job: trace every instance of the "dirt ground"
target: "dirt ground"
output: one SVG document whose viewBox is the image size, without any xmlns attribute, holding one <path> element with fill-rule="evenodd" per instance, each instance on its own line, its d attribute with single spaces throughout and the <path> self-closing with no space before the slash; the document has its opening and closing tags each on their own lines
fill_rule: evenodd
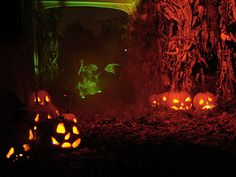
<svg viewBox="0 0 236 177">
<path fill-rule="evenodd" d="M 92 112 L 88 113 L 78 112 L 80 124 L 79 123 L 82 141 L 78 149 L 68 152 L 54 152 L 48 153 L 32 151 L 29 159 L 15 162 L 5 161 L 1 161 L 0 176 L 25 176 L 40 177 L 45 176 L 56 177 L 112 177 L 135 176 L 143 176 L 174 177 L 178 176 L 185 177 L 219 177 L 234 176 L 236 167 L 236 100 L 220 105 L 213 110 L 201 112 L 194 110 L 187 112 L 178 112 L 161 108 L 157 108 L 138 106 L 134 108 L 126 109 L 116 109 L 105 112 Z"/>
</svg>

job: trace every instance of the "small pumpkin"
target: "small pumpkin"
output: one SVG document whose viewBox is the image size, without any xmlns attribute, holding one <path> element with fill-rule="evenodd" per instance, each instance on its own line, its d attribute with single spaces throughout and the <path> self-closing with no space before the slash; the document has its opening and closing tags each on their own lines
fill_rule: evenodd
<svg viewBox="0 0 236 177">
<path fill-rule="evenodd" d="M 52 104 L 52 100 L 51 97 L 47 91 L 43 90 L 37 90 L 39 91 L 35 91 L 31 93 L 28 100 L 28 104 L 29 106 L 36 105 L 50 105 Z"/>
<path fill-rule="evenodd" d="M 181 91 L 179 92 L 169 92 L 168 97 L 166 102 L 166 106 L 172 109 L 177 110 L 190 110 L 192 106 L 192 99 L 190 93 L 189 93 L 186 91 Z"/>
<path fill-rule="evenodd" d="M 149 97 L 149 103 L 152 107 L 165 106 L 168 96 L 168 92 L 164 92 L 159 94 L 154 94 Z"/>
<path fill-rule="evenodd" d="M 149 104 L 153 107 L 158 107 L 160 104 L 160 97 L 156 94 L 154 94 L 150 96 L 149 99 Z"/>
<path fill-rule="evenodd" d="M 26 144 L 17 144 L 11 147 L 10 148 L 7 152 L 6 155 L 6 159 L 7 159 L 13 162 L 20 160 L 25 160 L 30 158 L 30 152 L 31 148 L 30 144 L 24 143 Z"/>
<path fill-rule="evenodd" d="M 59 116 L 59 111 L 57 107 L 53 105 L 46 106 L 42 106 L 34 105 L 30 107 L 29 108 L 29 118 L 31 119 L 30 122 L 36 125 L 48 119 L 51 119 L 56 117 Z"/>
<path fill-rule="evenodd" d="M 193 104 L 196 109 L 201 110 L 207 110 L 212 109 L 217 106 L 216 105 L 217 103 L 216 98 L 214 94 L 210 92 L 200 92 L 196 94 L 193 99 Z"/>
<path fill-rule="evenodd" d="M 78 124 L 74 122 L 74 118 L 73 120 L 71 120 L 63 116 L 62 116 L 55 119 L 50 119 L 39 125 L 38 131 L 39 135 L 39 143 L 42 148 L 46 148 L 50 147 L 56 149 L 62 149 L 69 150 L 74 149 L 78 147 L 81 141 L 81 138 L 79 130 Z"/>
<path fill-rule="evenodd" d="M 24 132 L 24 138 L 20 136 L 23 136 L 22 133 L 18 134 L 19 137 L 16 137 L 14 141 L 13 145 L 11 145 L 9 149 L 5 152 L 5 158 L 13 162 L 20 160 L 25 160 L 30 158 L 30 151 L 33 144 L 34 138 L 33 131 L 30 129 L 29 129 L 26 137 Z"/>
<path fill-rule="evenodd" d="M 32 105 L 34 106 L 29 107 L 29 114 L 28 118 L 29 126 L 30 124 L 32 131 L 33 129 L 34 139 L 36 141 L 38 141 L 38 130 L 37 130 L 39 125 L 49 119 L 53 119 L 59 116 L 59 112 L 57 107 L 53 105 L 47 105 L 49 106 L 43 105 L 45 106 L 36 105 Z"/>
</svg>

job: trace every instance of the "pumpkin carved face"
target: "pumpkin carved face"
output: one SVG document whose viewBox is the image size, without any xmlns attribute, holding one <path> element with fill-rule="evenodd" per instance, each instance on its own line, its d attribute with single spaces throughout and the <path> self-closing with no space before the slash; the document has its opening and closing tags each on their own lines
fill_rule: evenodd
<svg viewBox="0 0 236 177">
<path fill-rule="evenodd" d="M 38 141 L 38 130 L 37 130 L 39 125 L 44 122 L 50 119 L 54 119 L 59 116 L 59 112 L 56 106 L 52 105 L 44 106 L 34 105 L 29 108 L 29 119 L 31 119 L 27 122 L 29 122 L 32 129 L 33 130 L 34 138 L 35 141 Z"/>
<path fill-rule="evenodd" d="M 30 158 L 30 153 L 29 151 L 31 150 L 31 146 L 28 144 L 24 144 L 22 145 L 18 145 L 12 146 L 6 154 L 6 158 L 14 162 L 20 160 L 25 160 Z"/>
<path fill-rule="evenodd" d="M 64 117 L 58 117 L 60 118 L 47 120 L 44 124 L 41 124 L 39 128 L 40 140 L 43 146 L 49 146 L 53 148 L 60 149 L 73 149 L 78 147 L 81 141 L 80 133 L 79 131 L 78 124 L 73 121 L 69 120 Z"/>
<path fill-rule="evenodd" d="M 166 102 L 166 106 L 172 109 L 177 110 L 190 110 L 192 106 L 192 101 L 191 96 L 188 92 L 184 91 L 179 91 L 181 92 L 169 92 L 168 97 Z"/>
<path fill-rule="evenodd" d="M 198 93 L 194 96 L 193 103 L 194 107 L 199 110 L 206 110 L 213 109 L 216 105 L 216 99 L 214 95 L 215 94 L 213 94 L 209 92 L 204 92 L 206 93 Z"/>
<path fill-rule="evenodd" d="M 151 95 L 149 99 L 149 103 L 152 107 L 165 106 L 167 100 L 168 94 L 168 92 L 163 92 L 165 93 L 155 94 Z"/>
<path fill-rule="evenodd" d="M 56 117 L 59 116 L 59 112 L 57 107 L 53 105 L 46 106 L 42 106 L 34 105 L 29 108 L 30 121 L 32 124 L 32 121 L 34 125 L 37 125 L 42 122 L 48 119 L 51 119 Z"/>
<path fill-rule="evenodd" d="M 51 96 L 49 95 L 47 91 L 43 90 L 37 90 L 39 91 L 32 92 L 29 97 L 28 104 L 29 105 L 48 105 L 52 104 Z"/>
<path fill-rule="evenodd" d="M 18 142 L 17 145 L 15 142 L 15 145 L 11 146 L 6 153 L 6 159 L 7 159 L 13 162 L 20 160 L 25 160 L 30 158 L 31 143 L 34 139 L 33 131 L 30 128 L 28 132 L 28 137 L 24 137 L 25 140 L 21 141 L 26 143 L 22 143 Z"/>
<path fill-rule="evenodd" d="M 158 107 L 160 104 L 160 97 L 156 94 L 154 94 L 150 96 L 149 99 L 149 104 L 153 107 Z"/>
</svg>

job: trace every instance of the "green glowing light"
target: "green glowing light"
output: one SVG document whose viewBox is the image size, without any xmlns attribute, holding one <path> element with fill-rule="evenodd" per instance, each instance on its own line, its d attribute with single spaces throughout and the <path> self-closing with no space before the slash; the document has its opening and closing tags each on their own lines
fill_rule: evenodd
<svg viewBox="0 0 236 177">
<path fill-rule="evenodd" d="M 139 4 L 140 0 L 104 0 L 100 1 L 98 0 L 80 1 L 76 0 L 72 1 L 73 0 L 65 1 L 59 1 L 47 0 L 43 0 L 43 5 L 45 9 L 49 8 L 64 7 L 77 7 L 81 6 L 88 7 L 107 8 L 115 9 L 124 11 L 125 12 L 128 14 L 130 14 L 135 10 L 137 5 Z"/>
<path fill-rule="evenodd" d="M 99 93 L 101 93 L 101 91 L 98 85 L 99 77 L 100 73 L 98 73 L 98 69 L 97 65 L 94 64 L 84 65 L 84 60 L 81 60 L 80 62 L 81 64 L 78 72 L 79 80 L 78 84 L 76 85 L 76 89 L 78 89 L 80 93 L 80 97 L 83 98 L 85 98 L 86 95 L 93 95 Z"/>
<path fill-rule="evenodd" d="M 116 67 L 120 65 L 118 64 L 113 63 L 106 65 L 104 69 L 105 71 L 111 73 L 115 74 L 116 72 Z"/>
<path fill-rule="evenodd" d="M 34 52 L 34 59 L 33 57 L 34 61 L 34 72 L 37 77 L 39 74 L 39 61 L 38 56 L 36 52 Z"/>
<path fill-rule="evenodd" d="M 93 95 L 99 93 L 101 93 L 101 89 L 100 91 L 97 86 L 97 81 L 87 80 L 88 79 L 84 80 L 82 81 L 84 82 L 79 82 L 76 87 L 78 90 L 79 88 L 80 93 L 80 97 L 83 98 L 85 98 L 86 95 Z"/>
</svg>

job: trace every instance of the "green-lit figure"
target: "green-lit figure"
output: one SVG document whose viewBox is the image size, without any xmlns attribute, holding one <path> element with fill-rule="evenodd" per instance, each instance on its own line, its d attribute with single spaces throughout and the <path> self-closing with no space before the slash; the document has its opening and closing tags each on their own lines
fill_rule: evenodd
<svg viewBox="0 0 236 177">
<path fill-rule="evenodd" d="M 99 77 L 101 73 L 98 72 L 98 68 L 97 65 L 94 64 L 84 65 L 84 60 L 81 60 L 80 63 L 81 64 L 78 72 L 79 80 L 78 84 L 76 85 L 76 89 L 78 89 L 80 93 L 80 97 L 84 99 L 86 95 L 93 95 L 99 93 L 101 93 L 101 89 L 98 84 L 99 82 Z M 116 73 L 116 67 L 120 65 L 119 64 L 111 63 L 112 64 L 107 64 L 104 69 L 107 73 L 117 74 Z"/>
<path fill-rule="evenodd" d="M 120 65 L 119 64 L 111 63 L 109 64 L 107 64 L 104 69 L 106 72 L 116 74 L 116 67 Z"/>
<path fill-rule="evenodd" d="M 93 95 L 101 92 L 100 88 L 98 86 L 99 77 L 100 73 L 98 73 L 98 67 L 94 64 L 84 65 L 84 60 L 81 60 L 80 63 L 81 63 L 80 68 L 78 72 L 78 76 L 81 78 L 78 84 L 76 86 L 76 90 L 77 88 L 80 92 L 80 96 L 81 98 L 85 98 L 85 96 L 89 94 L 89 95 Z"/>
</svg>

